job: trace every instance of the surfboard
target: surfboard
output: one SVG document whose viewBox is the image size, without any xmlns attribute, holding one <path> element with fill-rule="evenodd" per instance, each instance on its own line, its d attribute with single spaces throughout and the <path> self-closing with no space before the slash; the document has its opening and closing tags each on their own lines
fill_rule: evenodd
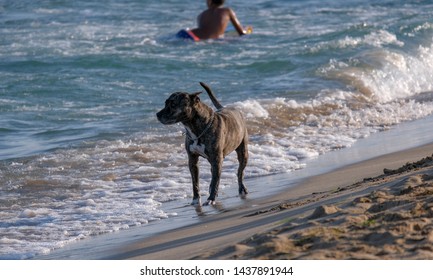
<svg viewBox="0 0 433 280">
<path fill-rule="evenodd" d="M 175 36 L 176 38 L 189 40 L 196 41 L 194 42 L 200 41 L 200 37 L 199 39 L 190 29 L 181 29 Z M 231 37 L 229 38 L 235 37 L 239 37 L 239 35 L 235 28 L 233 26 L 229 26 L 228 28 L 227 26 L 225 33 L 224 32 L 224 37 Z M 252 26 L 246 26 L 245 28 L 246 34 L 244 35 L 247 35 L 252 34 L 253 30 Z"/>
</svg>

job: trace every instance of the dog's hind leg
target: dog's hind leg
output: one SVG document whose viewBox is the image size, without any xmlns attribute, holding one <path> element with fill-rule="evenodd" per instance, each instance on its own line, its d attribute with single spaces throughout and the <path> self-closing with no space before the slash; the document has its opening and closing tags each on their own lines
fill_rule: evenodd
<svg viewBox="0 0 433 280">
<path fill-rule="evenodd" d="M 199 168 L 198 164 L 199 156 L 188 153 L 188 160 L 189 168 L 191 175 L 192 182 L 193 188 L 193 199 L 191 205 L 200 205 L 199 183 Z"/>
<path fill-rule="evenodd" d="M 238 158 L 239 164 L 237 176 L 238 176 L 239 193 L 242 197 L 249 193 L 248 192 L 246 187 L 243 182 L 244 176 L 244 170 L 247 164 L 248 160 L 248 146 L 247 141 L 248 141 L 245 137 L 244 139 L 240 145 L 236 150 L 236 151 Z"/>
</svg>

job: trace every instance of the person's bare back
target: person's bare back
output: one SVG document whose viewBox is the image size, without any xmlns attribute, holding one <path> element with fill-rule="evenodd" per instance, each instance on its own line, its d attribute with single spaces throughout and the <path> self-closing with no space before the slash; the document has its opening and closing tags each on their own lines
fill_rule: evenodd
<svg viewBox="0 0 433 280">
<path fill-rule="evenodd" d="M 246 32 L 241 25 L 235 14 L 233 10 L 227 7 L 222 7 L 224 1 L 212 0 L 207 0 L 208 9 L 204 11 L 199 15 L 197 19 L 198 23 L 198 28 L 191 30 L 198 38 L 203 39 L 217 39 L 223 37 L 225 31 L 229 22 L 231 22 L 240 36 L 246 34 Z"/>
</svg>

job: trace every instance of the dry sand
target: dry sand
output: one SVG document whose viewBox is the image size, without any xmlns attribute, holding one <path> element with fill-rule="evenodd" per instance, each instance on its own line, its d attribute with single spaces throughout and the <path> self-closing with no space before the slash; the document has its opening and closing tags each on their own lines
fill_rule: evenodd
<svg viewBox="0 0 433 280">
<path fill-rule="evenodd" d="M 284 224 L 264 233 L 257 234 L 220 252 L 202 256 L 207 258 L 220 257 L 239 259 L 433 259 L 433 157 L 427 157 L 417 162 L 406 165 L 396 170 L 385 170 L 383 175 L 365 180 L 347 187 L 339 188 L 334 192 L 319 193 L 320 199 L 335 197 L 339 199 L 332 202 L 324 203 L 319 206 L 311 213 L 307 212 L 294 218 L 289 218 Z M 296 207 L 297 203 L 284 203 L 275 208 L 277 212 Z"/>
<path fill-rule="evenodd" d="M 221 214 L 210 216 L 200 223 L 159 234 L 117 249 L 105 257 L 109 259 L 433 259 L 433 159 L 429 156 L 433 150 L 433 144 L 383 156 L 356 164 L 322 175 L 316 176 L 277 196 L 253 202 Z"/>
</svg>

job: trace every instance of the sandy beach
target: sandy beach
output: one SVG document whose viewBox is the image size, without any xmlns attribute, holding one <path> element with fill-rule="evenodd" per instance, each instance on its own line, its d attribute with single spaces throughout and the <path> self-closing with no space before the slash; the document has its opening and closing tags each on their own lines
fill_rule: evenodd
<svg viewBox="0 0 433 280">
<path fill-rule="evenodd" d="M 433 166 L 433 158 L 429 156 L 417 162 L 407 164 L 397 169 L 385 169 L 384 174 L 373 178 L 369 178 L 357 183 L 331 191 L 312 194 L 311 198 L 295 202 L 281 203 L 269 211 L 283 212 L 289 209 L 295 209 L 302 205 L 315 205 L 315 209 L 298 215 L 288 216 L 285 221 L 281 221 L 282 225 L 252 236 L 245 240 L 211 254 L 205 254 L 198 257 L 203 258 L 256 259 L 433 259 Z"/>
<path fill-rule="evenodd" d="M 286 192 L 265 199 L 251 201 L 233 209 L 227 209 L 222 213 L 206 217 L 198 223 L 171 230 L 137 241 L 122 244 L 105 252 L 100 258 L 107 259 L 295 259 L 433 259 L 433 160 L 432 156 L 433 144 L 423 146 L 389 154 L 344 167 L 328 173 L 309 178 Z"/>
</svg>

